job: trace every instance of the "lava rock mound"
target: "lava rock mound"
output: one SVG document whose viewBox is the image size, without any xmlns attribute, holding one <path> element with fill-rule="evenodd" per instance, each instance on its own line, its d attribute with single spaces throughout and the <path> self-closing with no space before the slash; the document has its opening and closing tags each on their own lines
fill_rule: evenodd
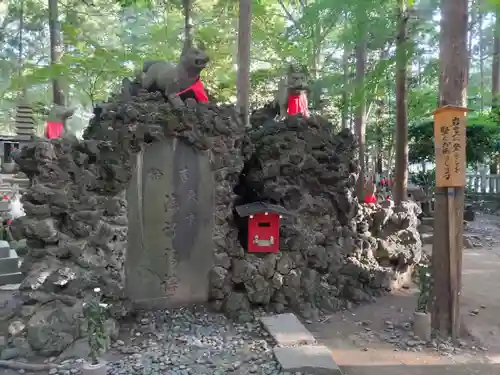
<svg viewBox="0 0 500 375">
<path fill-rule="evenodd" d="M 189 99 L 185 102 L 173 100 L 166 102 L 161 94 L 147 93 L 128 101 L 116 98 L 100 107 L 85 133 L 85 140 L 79 140 L 70 136 L 56 140 L 38 139 L 18 154 L 16 161 L 32 182 L 22 200 L 27 215 L 13 222 L 12 231 L 16 238 L 26 238 L 28 247 L 22 267 L 25 277 L 20 287 L 18 298 L 6 308 L 3 315 L 15 329 L 9 339 L 8 346 L 45 355 L 57 355 L 85 333 L 82 317 L 82 304 L 98 286 L 101 290 L 103 302 L 111 304 L 110 327 L 117 327 L 117 321 L 130 312 L 132 307 L 125 290 L 128 226 L 126 190 L 133 172 L 132 156 L 152 142 L 171 137 L 176 138 L 209 155 L 212 175 L 215 182 L 214 237 L 228 237 L 230 230 L 231 206 L 234 199 L 233 188 L 237 182 L 245 159 L 244 150 L 248 148 L 244 127 L 232 108 L 199 103 Z"/>
<path fill-rule="evenodd" d="M 392 280 L 401 272 L 420 260 L 421 242 L 416 228 L 418 207 L 411 203 L 405 203 L 402 207 L 362 206 L 354 196 L 354 190 L 359 171 L 357 160 L 357 141 L 347 129 L 334 136 L 326 121 L 313 117 L 290 116 L 283 121 L 266 120 L 265 125 L 250 130 L 250 137 L 255 151 L 246 164 L 235 191 L 239 195 L 238 204 L 260 200 L 280 204 L 293 214 L 291 218 L 284 218 L 281 223 L 280 250 L 278 254 L 252 254 L 241 250 L 218 254 L 219 263 L 212 272 L 212 296 L 217 307 L 238 318 L 246 317 L 251 306 L 262 306 L 277 312 L 290 308 L 309 318 L 315 317 L 320 309 L 334 311 L 352 303 L 367 302 L 391 289 Z"/>
</svg>

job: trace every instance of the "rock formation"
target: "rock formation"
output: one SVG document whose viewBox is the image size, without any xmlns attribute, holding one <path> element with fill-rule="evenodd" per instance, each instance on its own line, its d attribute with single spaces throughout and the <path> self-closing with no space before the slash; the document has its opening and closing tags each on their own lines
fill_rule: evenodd
<svg viewBox="0 0 500 375">
<path fill-rule="evenodd" d="M 334 310 L 346 306 L 347 301 L 364 302 L 387 291 L 396 272 L 418 261 L 420 257 L 420 239 L 416 230 L 416 207 L 409 203 L 393 209 L 388 202 L 382 206 L 362 207 L 352 195 L 358 174 L 355 138 L 346 130 L 333 137 L 325 120 L 292 116 L 282 122 L 267 121 L 266 125 L 247 134 L 232 108 L 179 100 L 166 101 L 161 93 L 144 93 L 128 102 L 117 98 L 101 107 L 85 133 L 83 142 L 70 138 L 49 141 L 40 140 L 18 153 L 17 162 L 33 183 L 22 199 L 26 215 L 13 223 L 12 232 L 16 238 L 27 238 L 27 246 L 23 266 L 26 276 L 15 299 L 8 302 L 0 310 L 4 320 L 9 320 L 8 356 L 30 354 L 56 355 L 86 333 L 81 317 L 83 302 L 95 287 L 100 287 L 104 298 L 111 306 L 110 333 L 116 333 L 116 321 L 132 310 L 125 291 L 128 227 L 126 190 L 132 174 L 134 153 L 166 138 L 176 138 L 209 155 L 214 185 L 213 249 L 208 245 L 205 251 L 214 252 L 214 263 L 210 278 L 210 296 L 214 307 L 240 319 L 249 319 L 252 306 L 262 306 L 279 312 L 289 307 L 307 316 L 314 316 L 318 309 Z M 283 206 L 295 215 L 282 221 L 280 253 L 258 255 L 247 253 L 241 245 L 233 205 L 257 200 L 263 199 Z"/>
<path fill-rule="evenodd" d="M 236 191 L 240 196 L 239 203 L 263 200 L 282 205 L 296 216 L 282 221 L 280 254 L 246 254 L 241 247 L 226 247 L 218 251 L 217 258 L 219 262 L 212 272 L 212 295 L 218 307 L 236 317 L 246 316 L 250 306 L 267 306 L 278 312 L 288 308 L 298 310 L 306 317 L 313 317 L 319 309 L 334 310 L 346 306 L 346 302 L 366 302 L 390 289 L 392 279 L 409 266 L 419 261 L 421 254 L 421 245 L 417 227 L 418 206 L 408 202 L 397 208 L 392 208 L 387 201 L 383 205 L 361 206 L 354 197 L 354 188 L 358 175 L 358 166 L 356 162 L 356 141 L 347 129 L 333 137 L 329 127 L 314 118 L 308 119 L 291 115 L 283 122 L 267 120 L 265 126 L 250 133 L 255 152 L 247 164 Z"/>
<path fill-rule="evenodd" d="M 189 99 L 185 102 L 166 103 L 161 94 L 152 93 L 137 97 L 129 102 L 114 101 L 103 105 L 98 117 L 91 121 L 83 141 L 67 138 L 56 140 L 39 140 L 18 154 L 17 162 L 33 183 L 22 199 L 26 215 L 13 223 L 12 231 L 16 238 L 26 237 L 29 248 L 22 267 L 26 277 L 20 287 L 18 296 L 2 308 L 3 319 L 10 319 L 11 332 L 8 350 L 17 350 L 17 355 L 32 352 L 44 355 L 57 355 L 86 332 L 82 320 L 82 303 L 95 287 L 100 287 L 105 302 L 111 304 L 111 328 L 116 327 L 115 321 L 127 314 L 131 308 L 124 289 L 125 279 L 124 265 L 127 246 L 127 203 L 125 192 L 132 173 L 131 156 L 138 150 L 165 137 L 177 137 L 197 149 L 209 152 L 216 189 L 214 236 L 218 239 L 228 236 L 232 202 L 234 198 L 232 190 L 243 167 L 244 128 L 232 109 L 206 104 L 199 104 Z"/>
</svg>

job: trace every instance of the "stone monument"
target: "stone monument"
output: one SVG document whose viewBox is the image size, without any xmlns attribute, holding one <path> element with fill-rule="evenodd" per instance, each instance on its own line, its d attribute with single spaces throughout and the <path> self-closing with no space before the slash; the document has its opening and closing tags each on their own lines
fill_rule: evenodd
<svg viewBox="0 0 500 375">
<path fill-rule="evenodd" d="M 133 175 L 127 194 L 129 222 L 129 231 L 126 267 L 126 276 L 127 294 L 136 305 L 143 307 L 169 307 L 207 301 L 209 273 L 213 265 L 213 242 L 212 237 L 214 202 L 214 189 L 209 158 L 206 152 L 197 151 L 182 140 L 175 138 L 161 141 L 148 145 L 136 155 Z"/>
</svg>

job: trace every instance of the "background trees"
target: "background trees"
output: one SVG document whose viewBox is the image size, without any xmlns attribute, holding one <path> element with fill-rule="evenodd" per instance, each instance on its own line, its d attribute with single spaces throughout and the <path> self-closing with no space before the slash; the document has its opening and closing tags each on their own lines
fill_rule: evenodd
<svg viewBox="0 0 500 375">
<path fill-rule="evenodd" d="M 250 78 L 250 110 L 259 107 L 272 98 L 287 64 L 292 62 L 306 65 L 310 70 L 312 82 L 311 102 L 316 110 L 329 118 L 336 130 L 347 126 L 358 133 L 365 145 L 362 157 L 366 171 L 393 172 L 397 153 L 400 171 L 406 170 L 405 151 L 406 126 L 409 132 L 409 160 L 417 162 L 433 159 L 432 139 L 429 134 L 432 111 L 436 108 L 439 79 L 438 29 L 440 14 L 438 0 L 361 0 L 354 2 L 334 2 L 327 0 L 253 0 Z M 86 124 L 94 104 L 107 98 L 144 58 L 165 58 L 175 60 L 179 54 L 184 40 L 185 20 L 182 1 L 138 0 L 12 0 L 3 2 L 0 8 L 0 134 L 13 131 L 13 111 L 20 93 L 24 90 L 29 101 L 35 104 L 41 120 L 50 103 L 63 101 L 80 109 L 68 125 L 73 132 L 80 132 Z M 470 0 L 468 106 L 474 110 L 469 126 L 468 161 L 472 167 L 481 161 L 496 165 L 498 159 L 497 100 L 499 84 L 500 23 L 496 21 L 500 0 Z M 221 103 L 236 102 L 238 23 L 239 2 L 234 0 L 191 1 L 192 36 L 195 41 L 203 41 L 212 59 L 211 66 L 202 74 L 211 96 Z M 405 196 L 404 187 L 400 186 L 398 195 Z"/>
</svg>

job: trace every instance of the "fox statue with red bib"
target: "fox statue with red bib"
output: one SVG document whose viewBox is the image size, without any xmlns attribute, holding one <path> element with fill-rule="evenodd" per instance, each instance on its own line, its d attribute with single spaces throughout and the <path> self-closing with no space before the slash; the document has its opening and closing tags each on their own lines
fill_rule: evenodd
<svg viewBox="0 0 500 375">
<path fill-rule="evenodd" d="M 161 92 L 166 98 L 170 95 L 177 95 L 182 99 L 193 98 L 199 102 L 208 102 L 208 96 L 200 79 L 200 73 L 207 66 L 209 59 L 202 47 L 197 48 L 188 44 L 182 51 L 179 63 L 175 64 L 168 61 L 157 60 L 144 62 L 142 69 L 137 75 L 136 80 L 132 82 L 128 79 L 123 79 L 123 91 L 124 95 L 129 95 L 136 96 L 140 89 L 150 92 Z"/>
<path fill-rule="evenodd" d="M 307 96 L 310 90 L 308 83 L 308 75 L 305 67 L 297 67 L 290 65 L 288 69 L 287 75 L 279 84 L 276 100 L 279 106 L 279 116 L 282 120 L 288 115 L 295 115 L 300 114 L 305 117 L 309 117 L 308 102 L 308 98 Z"/>
<path fill-rule="evenodd" d="M 66 120 L 74 114 L 75 110 L 74 108 L 68 108 L 58 105 L 54 104 L 51 109 L 48 116 L 46 123 L 45 132 L 45 136 L 49 139 L 56 139 L 60 138 L 64 135 L 65 127 Z"/>
</svg>

